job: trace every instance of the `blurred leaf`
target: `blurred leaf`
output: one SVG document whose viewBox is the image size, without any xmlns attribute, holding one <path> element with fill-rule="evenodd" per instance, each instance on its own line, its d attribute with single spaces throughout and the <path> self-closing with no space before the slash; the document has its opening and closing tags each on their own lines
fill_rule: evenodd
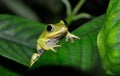
<svg viewBox="0 0 120 76">
<path fill-rule="evenodd" d="M 73 32 L 73 34 L 80 36 L 82 38 L 79 40 L 75 40 L 75 42 L 73 43 L 69 42 L 65 42 L 64 39 L 60 41 L 59 45 L 60 44 L 62 44 L 62 48 L 57 48 L 58 52 L 56 53 L 51 52 L 53 51 L 47 51 L 42 55 L 41 56 L 35 64 L 33 64 L 33 66 L 29 69 L 31 70 L 37 68 L 41 66 L 52 65 L 59 65 L 75 67 L 79 69 L 86 70 L 92 70 L 90 69 L 97 67 L 95 66 L 100 66 L 100 62 L 98 53 L 96 41 L 97 41 L 97 35 L 101 26 L 102 25 L 104 20 L 104 16 L 99 16 L 101 17 L 96 18 L 80 27 Z"/>
<path fill-rule="evenodd" d="M 102 27 L 98 36 L 98 40 L 97 40 L 99 51 L 103 65 L 104 68 L 107 74 L 113 76 L 120 76 L 120 0 L 110 0 L 110 1 L 107 11 L 106 16 L 105 23 Z"/>
<path fill-rule="evenodd" d="M 4 14 L 0 15 L 0 55 L 1 55 L 8 58 L 18 62 L 22 64 L 27 66 L 29 65 L 29 61 L 31 57 L 31 56 L 36 50 L 34 49 L 35 47 L 36 42 L 37 38 L 42 30 L 43 28 L 43 24 L 37 23 L 31 21 L 25 20 L 21 18 L 19 18 L 15 16 L 7 15 L 2 15 Z"/>
<path fill-rule="evenodd" d="M 39 21 L 40 20 L 34 11 L 31 9 L 20 0 L 1 0 L 9 9 L 10 7 L 10 11 L 11 10 L 16 14 L 22 17 L 36 21 Z"/>
</svg>

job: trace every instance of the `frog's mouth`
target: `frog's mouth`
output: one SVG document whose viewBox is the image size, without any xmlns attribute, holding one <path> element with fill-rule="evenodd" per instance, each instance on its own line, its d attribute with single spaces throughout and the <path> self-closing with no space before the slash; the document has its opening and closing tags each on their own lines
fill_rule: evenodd
<svg viewBox="0 0 120 76">
<path fill-rule="evenodd" d="M 58 33 L 55 35 L 50 38 L 60 39 L 65 36 L 67 32 L 61 32 L 63 33 Z"/>
</svg>

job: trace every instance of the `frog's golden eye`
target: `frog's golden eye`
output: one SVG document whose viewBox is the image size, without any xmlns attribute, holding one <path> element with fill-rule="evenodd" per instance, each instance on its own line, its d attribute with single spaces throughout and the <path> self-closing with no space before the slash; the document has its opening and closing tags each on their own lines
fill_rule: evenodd
<svg viewBox="0 0 120 76">
<path fill-rule="evenodd" d="M 48 24 L 46 29 L 47 29 L 48 32 L 52 32 L 54 28 L 52 24 Z"/>
</svg>

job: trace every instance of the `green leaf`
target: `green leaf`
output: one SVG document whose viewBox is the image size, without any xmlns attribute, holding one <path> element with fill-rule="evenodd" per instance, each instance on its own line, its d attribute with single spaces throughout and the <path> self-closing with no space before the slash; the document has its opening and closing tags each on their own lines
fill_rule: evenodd
<svg viewBox="0 0 120 76">
<path fill-rule="evenodd" d="M 53 65 L 58 65 L 69 66 L 73 67 L 87 71 L 92 69 L 96 67 L 96 66 L 100 66 L 99 63 L 100 62 L 99 57 L 97 50 L 96 39 L 97 41 L 97 35 L 102 24 L 104 20 L 104 16 L 101 16 L 83 25 L 71 33 L 81 37 L 81 39 L 79 40 L 75 39 L 74 43 L 69 42 L 65 42 L 65 40 L 64 39 L 59 42 L 62 46 L 61 48 L 55 48 L 59 51 L 56 53 L 51 52 L 53 51 L 46 51 L 32 67 L 30 67 L 30 69 L 34 69 L 40 67 L 40 66 Z M 29 62 L 33 53 L 33 52 L 37 52 L 35 48 L 36 46 L 36 41 L 39 35 L 43 30 L 44 24 L 37 23 L 30 21 L 25 20 L 21 18 L 15 17 L 17 16 L 4 15 L 0 15 L 0 25 L 1 23 L 0 30 L 0 47 L 1 45 L 0 51 L 0 55 L 1 55 L 8 58 L 13 60 L 24 65 L 29 66 Z"/>
<path fill-rule="evenodd" d="M 32 54 L 37 50 L 35 50 L 36 42 L 36 41 L 43 28 L 43 24 L 38 23 L 23 19 L 15 16 L 7 15 L 2 14 L 1 16 L 0 14 L 0 55 L 1 55 L 8 58 L 13 60 L 24 65 L 28 66 L 29 64 L 30 59 Z"/>
<path fill-rule="evenodd" d="M 75 39 L 74 43 L 69 42 L 65 42 L 65 40 L 64 39 L 59 42 L 62 46 L 61 48 L 56 48 L 58 52 L 56 53 L 51 52 L 53 51 L 47 51 L 42 55 L 41 56 L 35 64 L 33 64 L 33 66 L 29 69 L 31 70 L 37 68 L 41 66 L 54 65 L 58 65 L 69 66 L 84 70 L 86 71 L 91 70 L 91 69 L 97 67 L 95 66 L 100 66 L 99 63 L 100 62 L 98 53 L 97 49 L 97 45 L 96 43 L 97 39 L 97 35 L 102 24 L 104 20 L 104 16 L 99 16 L 101 17 L 96 18 L 93 20 L 83 25 L 74 31 L 72 33 L 78 36 L 80 36 L 81 39 L 79 40 Z"/>
<path fill-rule="evenodd" d="M 110 1 L 107 12 L 106 17 L 105 23 L 100 32 L 98 36 L 98 41 L 97 41 L 99 49 L 99 51 L 103 64 L 103 66 L 107 74 L 115 76 L 120 76 L 120 0 L 110 0 Z"/>
</svg>

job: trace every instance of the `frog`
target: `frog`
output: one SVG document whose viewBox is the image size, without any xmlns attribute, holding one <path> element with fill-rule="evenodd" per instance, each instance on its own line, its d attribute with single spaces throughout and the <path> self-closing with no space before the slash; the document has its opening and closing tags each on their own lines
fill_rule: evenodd
<svg viewBox="0 0 120 76">
<path fill-rule="evenodd" d="M 53 24 L 48 24 L 46 28 L 45 29 L 38 38 L 36 47 L 37 51 L 37 53 L 33 53 L 30 63 L 30 66 L 32 66 L 39 58 L 45 51 L 50 50 L 56 53 L 57 51 L 54 49 L 57 47 L 62 47 L 62 46 L 57 44 L 61 38 L 63 38 L 65 35 L 66 39 L 65 41 L 68 41 L 70 38 L 71 42 L 74 42 L 73 38 L 74 40 L 74 38 L 79 39 L 81 38 L 77 36 L 76 36 L 68 31 L 68 28 L 66 23 L 64 22 L 66 21 L 61 20 L 57 23 Z"/>
</svg>

